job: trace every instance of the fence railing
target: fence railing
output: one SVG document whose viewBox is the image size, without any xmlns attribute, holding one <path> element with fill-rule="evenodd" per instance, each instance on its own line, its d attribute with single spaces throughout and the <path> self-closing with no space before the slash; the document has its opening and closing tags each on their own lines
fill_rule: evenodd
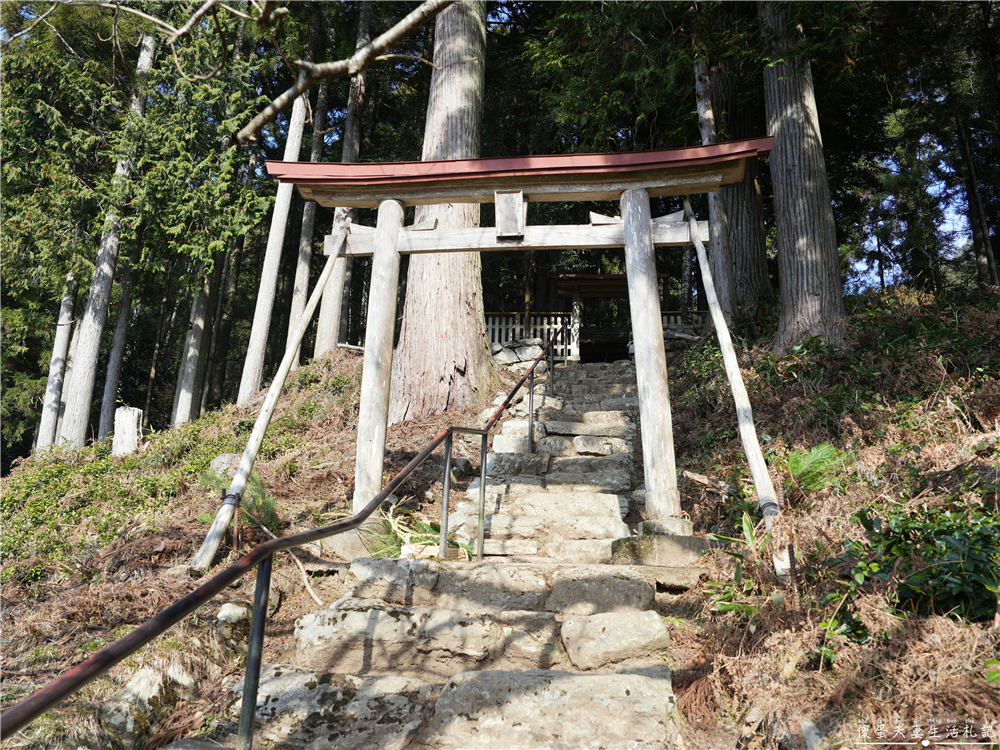
<svg viewBox="0 0 1000 750">
<path fill-rule="evenodd" d="M 479 517 L 476 560 L 483 560 L 487 448 L 488 434 L 525 383 L 529 382 L 529 420 L 533 418 L 533 395 L 536 366 L 547 356 L 549 360 L 549 388 L 554 394 L 555 382 L 554 360 L 557 338 L 565 333 L 567 327 L 564 323 L 552 334 L 543 350 L 483 428 L 449 426 L 432 440 L 358 513 L 331 525 L 272 540 L 261 545 L 125 636 L 10 708 L 0 716 L 0 740 L 5 740 L 17 733 L 46 711 L 94 680 L 153 640 L 256 568 L 255 595 L 249 635 L 244 689 L 236 745 L 237 750 L 250 750 L 261 668 L 272 564 L 275 553 L 299 547 L 357 528 L 363 524 L 402 483 L 415 470 L 444 442 L 445 448 L 440 557 L 446 559 L 452 437 L 455 432 L 478 434 L 481 438 Z M 239 504 L 237 495 L 232 504 Z"/>
</svg>

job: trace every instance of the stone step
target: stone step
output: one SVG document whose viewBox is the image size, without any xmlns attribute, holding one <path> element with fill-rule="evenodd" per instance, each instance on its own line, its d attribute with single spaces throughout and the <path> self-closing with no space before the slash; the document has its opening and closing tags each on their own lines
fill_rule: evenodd
<svg viewBox="0 0 1000 750">
<path fill-rule="evenodd" d="M 676 704 L 667 667 L 627 667 L 614 674 L 579 674 L 557 670 L 461 672 L 450 678 L 443 686 L 418 678 L 319 673 L 299 667 L 266 665 L 262 671 L 257 701 L 254 736 L 255 746 L 268 744 L 288 750 L 309 750 L 426 747 L 475 750 L 536 750 L 556 748 L 672 750 L 680 745 Z M 229 710 L 234 721 L 240 713 L 242 682 L 231 691 L 237 699 Z M 200 747 L 186 740 L 174 747 Z M 225 745 L 232 745 L 233 736 L 222 738 Z"/>
<path fill-rule="evenodd" d="M 429 746 L 446 750 L 461 748 L 465 750 L 540 750 L 544 748 L 636 748 L 672 750 L 678 746 L 679 731 L 674 719 L 677 712 L 668 668 L 656 667 L 629 673 L 606 675 L 581 675 L 552 671 L 534 671 L 515 673 L 492 671 L 463 673 L 448 680 L 437 700 L 432 716 L 421 736 Z"/>
<path fill-rule="evenodd" d="M 512 671 L 555 668 L 582 671 L 611 671 L 623 663 L 658 665 L 658 652 L 670 646 L 669 632 L 655 611 L 601 613 L 596 615 L 556 617 L 555 613 L 528 611 L 475 612 L 437 608 L 396 606 L 376 600 L 344 598 L 329 608 L 299 618 L 294 632 L 297 665 L 317 672 L 340 672 L 359 675 L 404 672 L 408 676 L 439 680 L 466 671 L 497 668 Z"/>
<path fill-rule="evenodd" d="M 564 514 L 556 515 L 523 515 L 495 513 L 486 515 L 486 536 L 492 539 L 530 539 L 557 542 L 568 540 L 618 539 L 630 536 L 628 527 L 619 517 L 603 516 L 582 516 L 568 517 Z M 477 538 L 478 530 L 478 516 L 456 516 L 449 519 L 449 529 L 460 542 L 466 543 Z"/>
<path fill-rule="evenodd" d="M 503 436 L 498 436 L 494 443 L 494 452 L 488 453 L 487 458 L 486 472 L 488 476 L 525 475 L 541 475 L 547 471 L 549 464 L 549 455 L 541 452 L 527 453 L 527 438 L 509 438 L 509 440 L 518 440 L 523 441 L 523 450 L 506 452 L 498 451 L 497 441 Z M 503 443 L 498 448 L 514 447 Z"/>
<path fill-rule="evenodd" d="M 583 435 L 601 437 L 614 437 L 628 440 L 634 439 L 637 433 L 637 427 L 630 423 L 621 424 L 589 423 L 582 421 L 554 421 L 546 420 L 544 424 L 547 435 L 557 435 L 572 436 Z"/>
<path fill-rule="evenodd" d="M 352 598 L 378 599 L 391 604 L 455 609 L 472 612 L 517 610 L 559 612 L 567 614 L 589 615 L 615 611 L 642 611 L 652 608 L 657 585 L 667 588 L 689 588 L 697 583 L 701 569 L 642 566 L 594 565 L 550 563 L 461 563 L 432 560 L 402 560 L 371 558 L 360 558 L 352 562 L 345 575 L 345 584 Z"/>
<path fill-rule="evenodd" d="M 623 519 L 628 512 L 631 496 L 605 493 L 585 492 L 534 492 L 511 497 L 502 502 L 500 510 L 488 507 L 485 511 L 487 518 L 497 511 L 511 515 L 548 516 L 557 519 L 567 519 L 579 516 L 606 516 Z M 449 517 L 449 524 L 460 518 L 465 519 L 478 517 L 478 497 L 473 500 L 462 502 L 456 505 Z"/>
<path fill-rule="evenodd" d="M 615 539 L 566 540 L 545 542 L 536 540 L 512 539 L 497 539 L 489 538 L 484 540 L 484 557 L 506 558 L 525 563 L 547 563 L 558 562 L 584 564 L 607 564 L 613 561 Z"/>
</svg>

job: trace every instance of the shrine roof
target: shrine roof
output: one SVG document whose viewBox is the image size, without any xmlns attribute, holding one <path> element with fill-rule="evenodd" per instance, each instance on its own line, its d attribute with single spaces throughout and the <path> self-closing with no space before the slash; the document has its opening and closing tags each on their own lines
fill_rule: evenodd
<svg viewBox="0 0 1000 750">
<path fill-rule="evenodd" d="M 303 198 L 325 206 L 374 207 L 384 199 L 397 199 L 407 205 L 493 202 L 495 191 L 521 190 L 528 201 L 618 200 L 623 189 L 645 188 L 652 197 L 708 192 L 743 180 L 747 159 L 771 153 L 773 137 L 686 148 L 609 154 L 575 154 L 436 161 L 366 163 L 302 162 L 267 161 L 268 173 L 281 181 L 295 184 Z"/>
</svg>

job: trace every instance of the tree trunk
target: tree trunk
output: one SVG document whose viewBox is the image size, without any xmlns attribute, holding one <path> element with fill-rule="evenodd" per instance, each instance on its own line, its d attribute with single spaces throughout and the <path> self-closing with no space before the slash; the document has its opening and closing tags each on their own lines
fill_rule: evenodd
<svg viewBox="0 0 1000 750">
<path fill-rule="evenodd" d="M 341 339 L 346 339 L 347 307 L 349 300 L 349 291 L 352 272 L 353 259 L 344 257 L 338 261 L 338 266 L 324 291 L 319 316 L 314 356 L 318 357 L 332 353 Z M 361 111 L 365 101 L 365 74 L 363 70 L 352 77 L 342 138 L 342 163 L 355 163 L 360 153 L 361 129 Z M 356 49 L 361 49 L 369 43 L 372 12 L 372 0 L 367 0 L 361 4 L 356 40 Z M 334 229 L 353 217 L 354 211 L 348 208 L 336 208 L 335 212 Z"/>
<path fill-rule="evenodd" d="M 410 260 L 403 326 L 392 372 L 389 424 L 416 418 L 469 404 L 489 388 L 492 377 L 492 363 L 485 339 L 480 255 L 476 253 L 416 254 Z M 436 17 L 434 62 L 425 128 L 422 160 L 473 158 L 479 157 L 483 106 L 485 39 L 485 5 L 480 1 L 454 3 Z M 438 218 L 440 228 L 477 227 L 479 220 L 479 204 L 452 204 L 418 207 L 415 220 Z"/>
<path fill-rule="evenodd" d="M 71 389 L 72 378 L 82 325 L 82 320 L 78 319 L 74 322 L 71 340 L 67 356 L 59 407 L 56 429 L 56 440 L 58 441 L 61 434 L 62 426 L 66 411 L 67 403 Z M 87 302 L 85 298 L 83 308 L 87 308 Z"/>
<path fill-rule="evenodd" d="M 73 325 L 73 315 L 76 289 L 73 274 L 69 273 L 66 278 L 65 289 L 60 308 L 54 340 L 46 389 L 43 402 L 42 412 L 36 444 L 36 449 L 49 446 L 55 441 L 63 386 Z"/>
<path fill-rule="evenodd" d="M 231 251 L 228 275 L 226 282 L 225 297 L 220 320 L 217 327 L 218 331 L 215 359 L 215 366 L 212 371 L 207 406 L 214 407 L 221 403 L 223 387 L 228 367 L 228 357 L 233 321 L 233 309 L 244 252 L 247 234 L 237 239 Z"/>
<path fill-rule="evenodd" d="M 772 290 L 767 269 L 765 233 L 763 215 L 763 202 L 759 182 L 760 168 L 759 159 L 750 159 L 747 163 L 745 178 L 742 182 L 720 188 L 719 195 L 724 205 L 728 222 L 728 243 L 733 264 L 736 298 L 742 311 L 752 315 L 757 311 L 762 298 Z M 742 89 L 753 83 L 735 71 L 723 68 L 711 72 L 711 90 L 713 106 L 718 131 L 725 133 L 728 140 L 748 139 L 761 135 L 764 127 L 762 113 L 753 111 L 737 102 L 736 88 Z"/>
<path fill-rule="evenodd" d="M 725 204 L 718 191 L 708 194 L 709 213 L 710 255 L 711 271 L 714 279 L 721 310 L 728 325 L 731 325 L 736 311 L 736 290 L 733 271 L 733 264 L 729 246 L 729 230 Z M 711 145 L 717 142 L 715 119 L 712 107 L 712 95 L 707 63 L 702 56 L 695 60 L 695 85 L 699 127 L 703 145 Z"/>
<path fill-rule="evenodd" d="M 106 216 L 87 305 L 81 323 L 80 342 L 74 367 L 76 374 L 71 392 L 67 401 L 66 411 L 60 434 L 62 438 L 75 447 L 82 447 L 86 438 L 101 340 L 107 316 L 119 245 L 120 225 L 117 212 L 112 206 Z M 141 81 L 152 67 L 155 50 L 155 37 L 144 33 L 140 43 L 140 53 L 136 68 L 137 83 Z M 119 184 L 130 179 L 133 164 L 130 156 L 125 156 L 117 163 L 113 184 Z M 134 116 L 143 116 L 145 102 L 144 98 L 138 90 L 131 99 L 131 110 Z"/>
<path fill-rule="evenodd" d="M 786 19 L 786 7 L 777 3 L 766 3 L 759 6 L 763 29 L 777 62 L 765 68 L 764 75 L 768 131 L 775 139 L 770 161 L 774 190 L 781 310 L 774 350 L 780 352 L 810 336 L 820 336 L 829 344 L 844 345 L 845 339 L 841 324 L 846 314 L 841 283 L 836 233 L 809 61 L 793 55 L 802 33 L 791 30 Z"/>
<path fill-rule="evenodd" d="M 196 419 L 204 413 L 209 369 L 212 365 L 213 350 L 218 322 L 217 312 L 220 296 L 220 291 L 225 263 L 225 252 L 221 251 L 215 255 L 213 262 L 213 270 L 207 281 L 207 295 L 206 322 L 202 335 L 202 339 L 199 349 L 198 366 L 195 378 L 193 400 L 191 408 L 191 420 Z"/>
<path fill-rule="evenodd" d="M 213 374 L 216 369 L 220 329 L 223 312 L 224 293 L 223 285 L 228 277 L 230 266 L 231 253 L 223 251 L 217 254 L 212 278 L 210 282 L 210 295 L 209 302 L 212 315 L 212 322 L 208 356 L 205 366 L 199 374 L 199 390 L 201 394 L 199 416 L 203 416 L 207 412 L 211 387 L 213 382 Z"/>
<path fill-rule="evenodd" d="M 204 347 L 209 298 L 209 282 L 203 267 L 199 273 L 200 283 L 192 302 L 188 328 L 182 352 L 175 395 L 171 425 L 186 423 L 196 417 L 200 402 L 199 394 L 195 393 L 199 361 L 204 353 Z"/>
<path fill-rule="evenodd" d="M 151 408 L 152 396 L 156 379 L 159 356 L 162 351 L 169 351 L 173 330 L 176 324 L 177 315 L 180 308 L 180 297 L 175 298 L 172 303 L 169 316 L 166 315 L 166 307 L 169 299 L 165 297 L 163 301 L 164 308 L 161 314 L 161 320 L 151 364 L 143 413 L 143 428 L 148 427 L 151 419 Z M 164 329 L 164 321 L 166 321 L 166 326 Z"/>
<path fill-rule="evenodd" d="M 314 201 L 306 201 L 303 209 L 289 320 L 286 336 L 286 350 L 306 306 L 317 205 Z M 313 132 L 311 143 L 310 161 L 315 163 L 321 161 L 324 142 L 323 131 L 325 124 L 327 89 L 327 81 L 323 80 L 318 87 L 315 106 L 313 110 Z M 315 3 L 312 8 L 306 52 L 306 60 L 315 61 L 318 45 L 320 28 L 323 22 L 321 4 Z M 301 349 L 300 345 L 296 350 L 291 370 L 294 371 L 298 368 Z M 332 23 L 329 27 L 331 32 L 336 26 Z"/>
<path fill-rule="evenodd" d="M 978 180 L 965 126 L 960 114 L 955 115 L 959 137 L 959 143 L 966 174 L 967 198 L 969 206 L 969 224 L 973 227 L 974 242 L 977 258 L 977 276 L 980 283 L 1000 285 L 1000 281 L 990 238 L 990 232 L 980 194 Z M 978 243 L 975 242 L 978 234 Z"/>
<path fill-rule="evenodd" d="M 124 355 L 128 324 L 132 309 L 131 300 L 131 280 L 132 266 L 131 261 L 123 271 L 120 281 L 121 289 L 121 296 L 106 376 L 99 423 L 98 439 L 103 440 L 113 431 L 118 388 Z"/>
<path fill-rule="evenodd" d="M 270 228 L 246 358 L 236 404 L 242 405 L 249 401 L 260 388 L 263 372 L 266 349 L 286 228 L 294 186 L 290 183 L 281 183 L 278 187 Z M 285 161 L 296 161 L 299 155 L 306 111 L 304 98 L 300 96 L 294 101 L 283 157 Z"/>
</svg>

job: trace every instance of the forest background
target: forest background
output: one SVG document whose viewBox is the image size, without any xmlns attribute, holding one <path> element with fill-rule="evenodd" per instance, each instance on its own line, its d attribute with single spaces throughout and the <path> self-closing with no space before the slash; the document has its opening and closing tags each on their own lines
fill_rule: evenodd
<svg viewBox="0 0 1000 750">
<path fill-rule="evenodd" d="M 416 3 L 292 3 L 265 28 L 231 13 L 206 14 L 172 49 L 161 40 L 149 73 L 137 74 L 141 37 L 154 27 L 138 15 L 89 5 L 4 2 L 0 137 L 2 221 L 2 474 L 35 445 L 61 305 L 78 321 L 111 214 L 120 225 L 118 261 L 97 361 L 88 435 L 96 438 L 102 401 L 144 408 L 147 426 L 161 431 L 177 420 L 176 396 L 194 304 L 207 289 L 212 357 L 202 363 L 200 400 L 190 417 L 236 397 L 247 348 L 277 185 L 263 170 L 264 159 L 283 159 L 290 125 L 289 111 L 279 116 L 246 146 L 233 135 L 294 81 L 289 59 L 340 60 L 353 54 L 366 16 L 372 38 L 414 10 Z M 991 244 L 1000 216 L 1000 150 L 997 139 L 1000 92 L 1000 27 L 997 3 L 855 3 L 787 3 L 786 18 L 801 35 L 793 53 L 811 67 L 834 213 L 843 289 L 848 296 L 905 283 L 941 297 L 997 282 Z M 708 60 L 720 140 L 766 135 L 763 71 L 780 60 L 766 42 L 755 3 L 488 3 L 482 157 L 647 150 L 700 144 L 695 98 L 695 62 Z M 431 71 L 432 23 L 389 50 L 399 56 L 369 66 L 357 104 L 359 161 L 419 160 Z M 623 272 L 621 252 L 557 251 L 482 255 L 486 311 L 564 310 L 547 277 L 552 272 Z M 759 191 L 767 276 L 741 298 L 736 331 L 756 338 L 774 336 L 778 286 L 772 185 L 766 159 L 753 176 Z M 313 89 L 299 159 L 342 160 L 351 81 L 344 77 Z M 304 210 L 296 195 L 289 216 L 263 370 L 266 383 L 284 352 Z M 359 261 L 349 282 L 339 340 L 363 343 L 367 267 Z M 529 223 L 585 223 L 588 210 L 615 213 L 615 207 L 582 204 L 532 204 Z M 129 6 L 180 27 L 192 16 L 192 4 L 149 2 Z M 585 324 L 628 321 L 624 300 L 587 305 Z M 116 327 L 124 329 L 119 378 L 102 398 Z M 317 255 L 334 216 L 319 207 L 314 235 L 306 240 Z M 657 264 L 675 280 L 685 270 L 681 254 L 661 252 Z M 654 216 L 678 209 L 678 201 L 656 198 Z M 302 350 L 308 358 L 316 335 L 311 330 Z M 483 206 L 481 222 L 490 226 L 492 207 Z M 664 293 L 680 303 L 677 282 Z M 311 288 L 321 268 L 313 262 Z M 362 210 L 358 222 L 375 224 Z M 707 216 L 704 198 L 695 211 Z"/>
</svg>

